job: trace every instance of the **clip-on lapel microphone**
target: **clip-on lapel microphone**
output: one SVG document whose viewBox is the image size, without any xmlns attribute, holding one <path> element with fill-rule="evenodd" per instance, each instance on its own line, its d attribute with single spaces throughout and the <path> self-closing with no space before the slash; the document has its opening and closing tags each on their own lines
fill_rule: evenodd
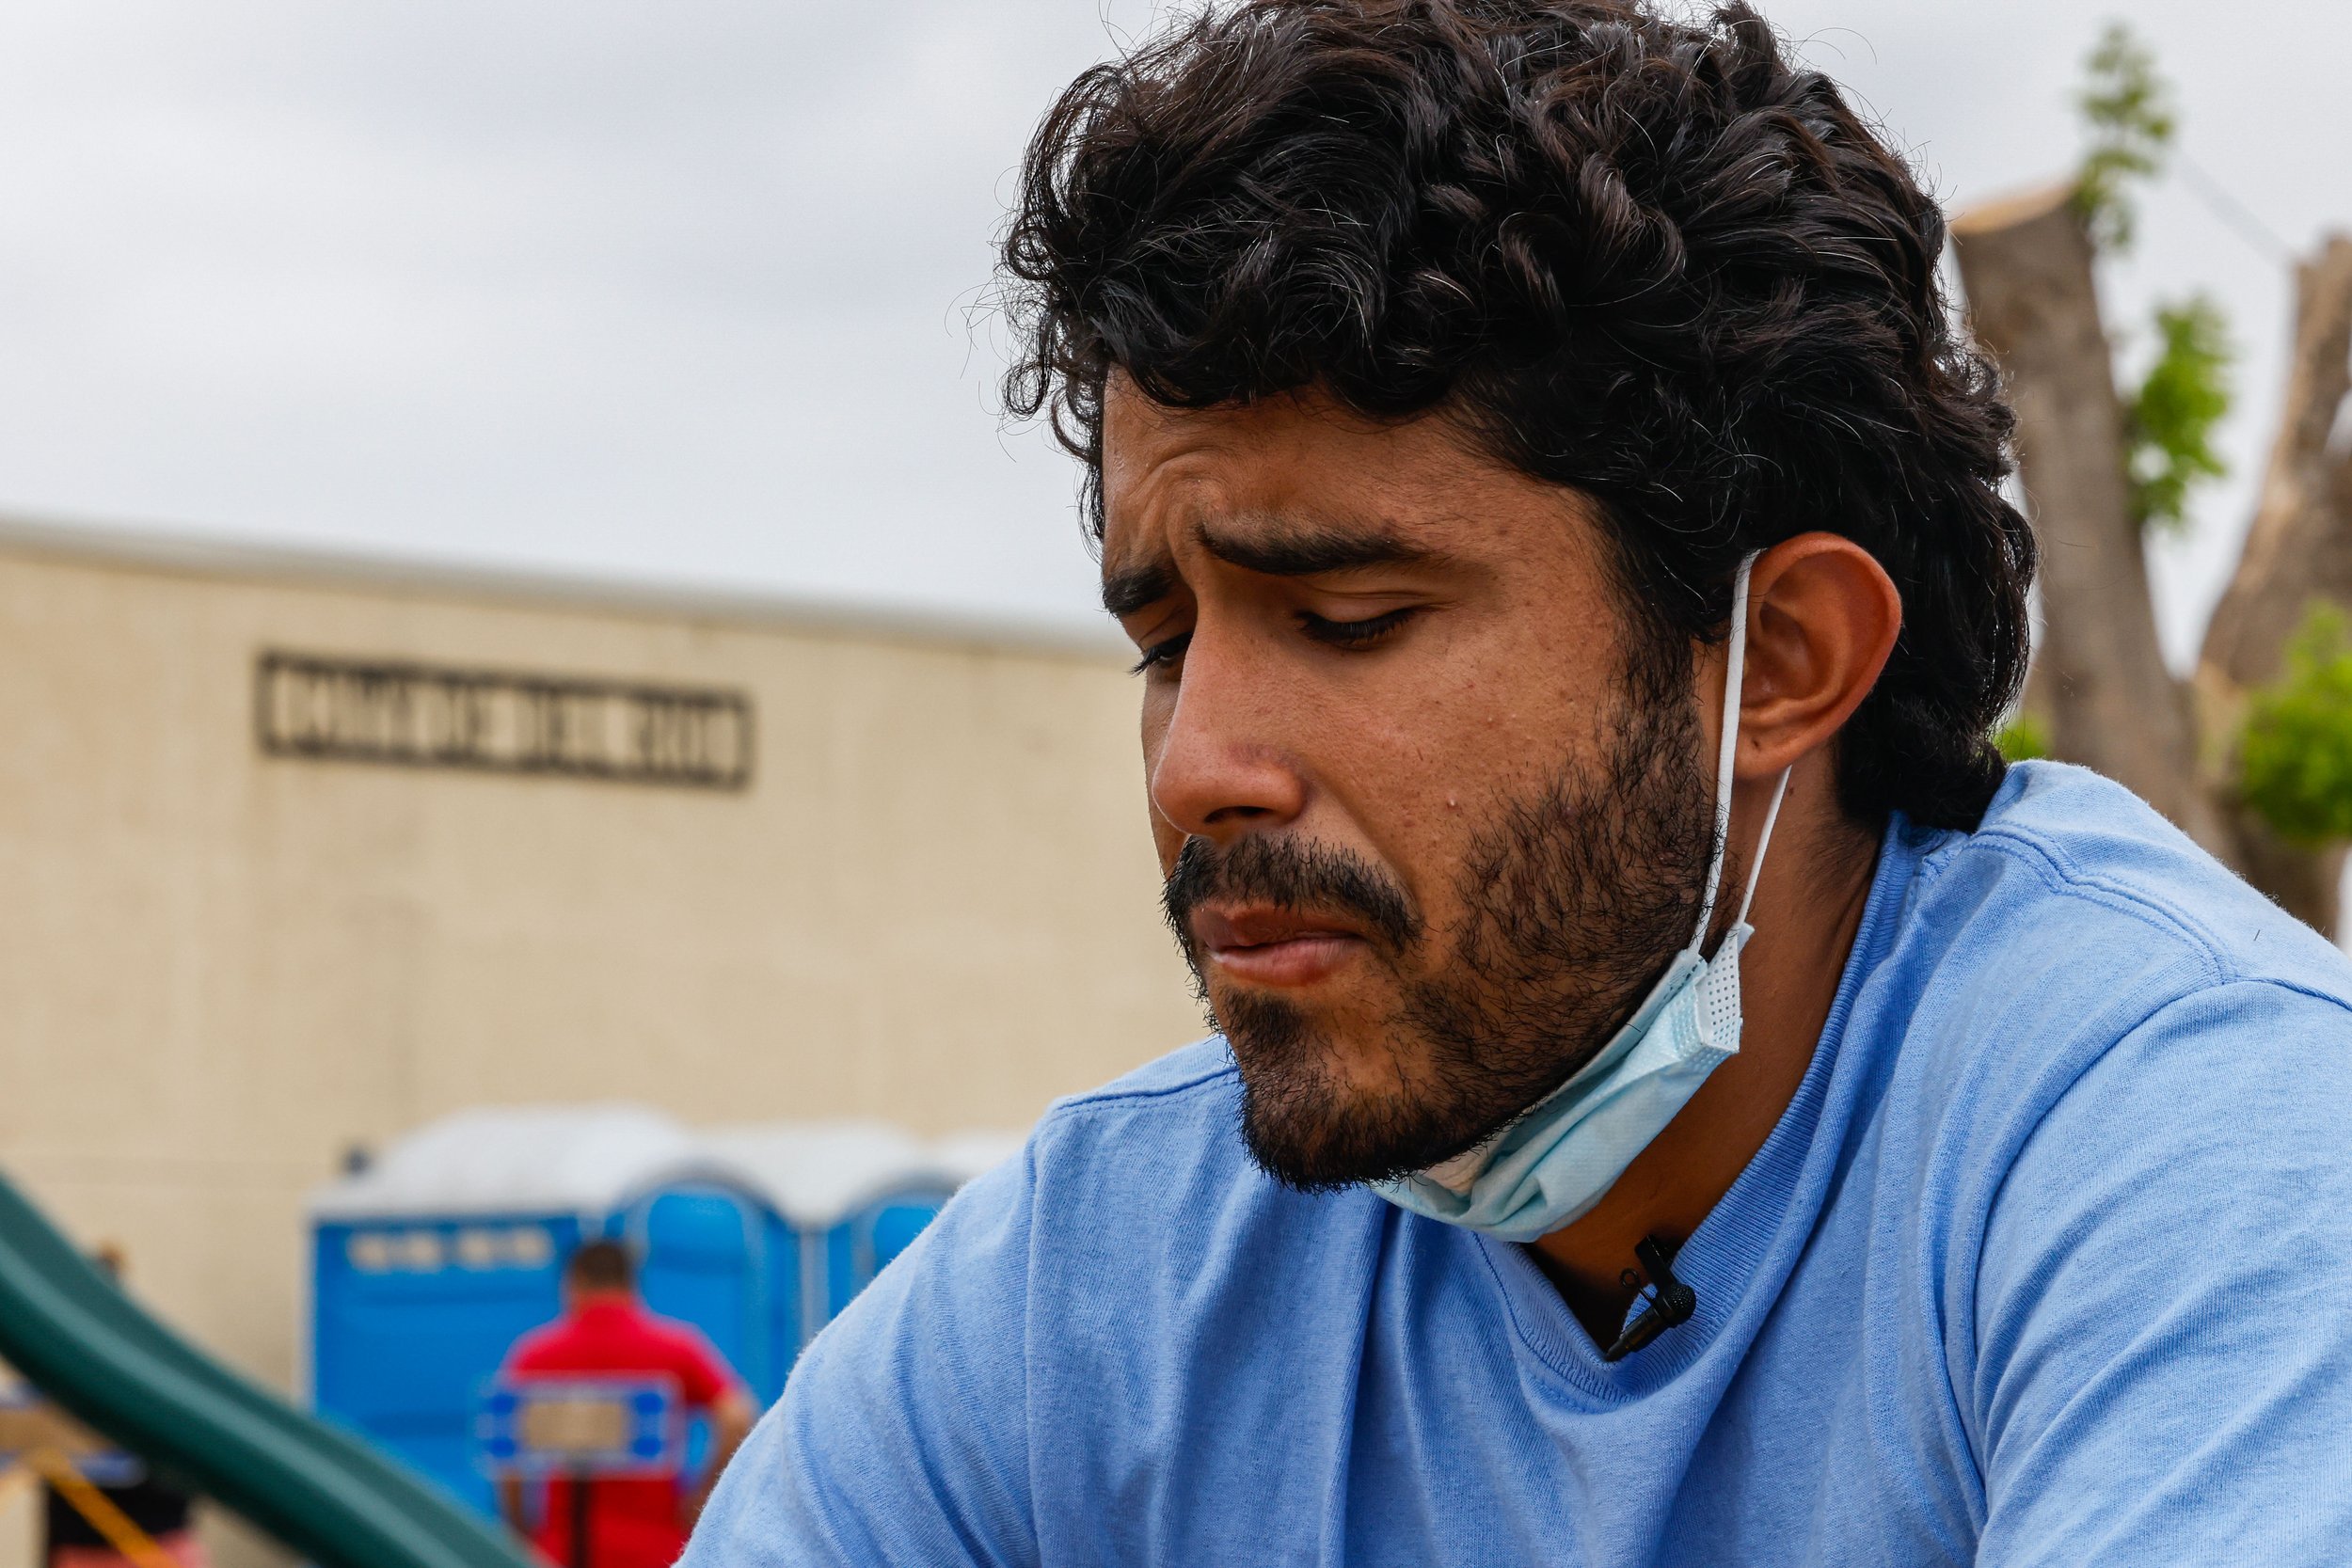
<svg viewBox="0 0 2352 1568">
<path fill-rule="evenodd" d="M 1692 1287 L 1675 1277 L 1671 1268 L 1672 1252 L 1654 1235 L 1637 1243 L 1635 1253 L 1655 1291 L 1645 1309 L 1626 1327 L 1617 1339 L 1604 1353 L 1604 1360 L 1613 1363 L 1645 1347 L 1668 1329 L 1688 1321 L 1695 1311 L 1696 1295 Z M 1625 1275 L 1630 1283 L 1631 1270 Z"/>
</svg>

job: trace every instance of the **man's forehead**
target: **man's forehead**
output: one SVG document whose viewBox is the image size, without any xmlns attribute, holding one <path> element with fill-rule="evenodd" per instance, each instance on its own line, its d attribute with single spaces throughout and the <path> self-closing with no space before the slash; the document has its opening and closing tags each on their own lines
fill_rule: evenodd
<svg viewBox="0 0 2352 1568">
<path fill-rule="evenodd" d="M 1249 404 L 1184 410 L 1155 404 L 1119 375 L 1106 384 L 1102 456 L 1103 575 L 1106 606 L 1147 604 L 1176 587 L 1191 562 L 1213 561 L 1274 577 L 1305 577 L 1387 565 L 1507 561 L 1529 548 L 1535 535 L 1592 520 L 1571 487 L 1534 477 L 1486 451 L 1444 413 L 1382 422 L 1356 413 L 1317 392 L 1288 394 Z"/>
<path fill-rule="evenodd" d="M 1156 403 L 1116 372 L 1105 383 L 1101 433 L 1101 481 L 1106 530 L 1140 513 L 1159 527 L 1188 520 L 1193 512 L 1259 514 L 1277 523 L 1290 513 L 1332 511 L 1352 527 L 1355 512 L 1373 509 L 1348 492 L 1392 491 L 1415 478 L 1432 479 L 1477 461 L 1450 420 L 1436 413 L 1397 420 L 1370 419 L 1319 391 L 1303 390 L 1200 407 L 1179 407 Z"/>
</svg>

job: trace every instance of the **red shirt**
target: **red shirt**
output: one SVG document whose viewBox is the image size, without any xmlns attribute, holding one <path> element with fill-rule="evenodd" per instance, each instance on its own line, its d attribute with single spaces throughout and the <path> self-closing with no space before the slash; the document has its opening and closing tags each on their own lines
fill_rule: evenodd
<svg viewBox="0 0 2352 1568">
<path fill-rule="evenodd" d="M 737 1378 L 701 1334 L 690 1326 L 651 1313 L 633 1301 L 598 1301 L 522 1338 L 509 1354 L 506 1371 L 516 1376 L 590 1373 L 666 1374 L 675 1379 L 688 1407 L 704 1410 L 739 1384 Z M 669 1568 L 683 1549 L 688 1535 L 681 1519 L 680 1477 L 602 1479 L 589 1483 L 591 1568 Z M 556 1564 L 570 1564 L 571 1481 L 550 1481 L 542 1521 L 533 1542 Z"/>
</svg>

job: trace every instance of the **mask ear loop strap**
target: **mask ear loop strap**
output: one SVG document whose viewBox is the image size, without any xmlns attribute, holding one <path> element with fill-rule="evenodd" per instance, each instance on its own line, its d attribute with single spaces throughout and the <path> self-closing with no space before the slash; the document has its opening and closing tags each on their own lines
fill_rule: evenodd
<svg viewBox="0 0 2352 1568">
<path fill-rule="evenodd" d="M 1746 621 L 1751 569 L 1760 551 L 1744 556 L 1736 569 L 1717 770 L 1712 846 L 1701 909 L 1690 949 L 1698 952 L 1704 945 L 1717 900 L 1727 846 L 1740 695 L 1743 684 Z"/>
<path fill-rule="evenodd" d="M 1756 892 L 1766 849 L 1793 769 L 1786 768 L 1776 780 L 1770 804 L 1759 833 L 1736 922 L 1744 925 Z"/>
</svg>

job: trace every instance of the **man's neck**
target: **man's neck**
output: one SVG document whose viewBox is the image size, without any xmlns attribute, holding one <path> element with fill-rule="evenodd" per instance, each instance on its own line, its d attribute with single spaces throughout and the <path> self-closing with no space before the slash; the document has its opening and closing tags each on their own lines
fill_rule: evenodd
<svg viewBox="0 0 2352 1568">
<path fill-rule="evenodd" d="M 571 1315 L 576 1316 L 599 1308 L 629 1307 L 635 1299 L 633 1291 L 599 1288 L 584 1290 L 574 1288 L 568 1296 L 567 1308 Z"/>
<path fill-rule="evenodd" d="M 1737 1180 L 1790 1102 L 1811 1061 L 1861 922 L 1875 871 L 1877 835 L 1839 812 L 1827 756 L 1801 765 L 1773 836 L 1749 919 L 1756 932 L 1740 957 L 1742 1022 L 1740 1051 L 1717 1068 L 1665 1130 L 1634 1160 L 1596 1208 L 1577 1221 L 1531 1243 L 1532 1254 L 1598 1345 L 1611 1344 L 1645 1278 L 1634 1249 L 1647 1236 L 1678 1247 Z M 1743 849 L 1753 845 L 1770 785 L 1743 784 L 1736 793 L 1731 842 Z M 1740 888 L 1747 869 L 1743 854 L 1724 868 L 1725 887 Z"/>
</svg>

